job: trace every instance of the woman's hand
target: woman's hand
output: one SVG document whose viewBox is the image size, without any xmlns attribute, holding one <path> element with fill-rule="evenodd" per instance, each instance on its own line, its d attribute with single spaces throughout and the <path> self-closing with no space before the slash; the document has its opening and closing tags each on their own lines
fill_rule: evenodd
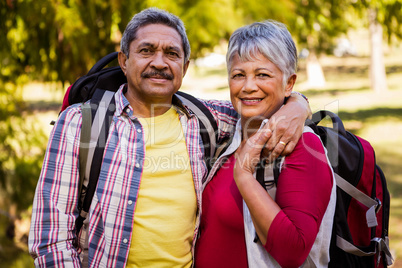
<svg viewBox="0 0 402 268">
<path fill-rule="evenodd" d="M 235 153 L 236 162 L 234 170 L 236 172 L 253 174 L 256 166 L 261 159 L 261 152 L 269 138 L 272 136 L 272 132 L 266 123 L 265 120 L 259 130 L 248 139 L 247 140 L 243 140 L 240 146 Z"/>
<path fill-rule="evenodd" d="M 271 137 L 272 133 L 267 124 L 252 136 L 248 139 L 244 141 L 235 153 L 236 162 L 234 168 L 234 179 L 241 194 L 248 207 L 257 233 L 262 244 L 265 245 L 269 228 L 280 209 L 274 200 L 270 197 L 265 188 L 263 188 L 253 176 L 256 166 L 260 160 L 261 151 L 268 139 Z"/>
</svg>

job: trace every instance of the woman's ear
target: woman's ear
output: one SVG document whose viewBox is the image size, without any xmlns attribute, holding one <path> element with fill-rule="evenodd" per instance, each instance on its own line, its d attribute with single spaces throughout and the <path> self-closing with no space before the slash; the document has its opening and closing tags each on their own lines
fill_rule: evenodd
<svg viewBox="0 0 402 268">
<path fill-rule="evenodd" d="M 285 89 L 285 96 L 288 97 L 290 96 L 297 78 L 297 75 L 295 74 L 293 74 L 288 78 L 287 83 Z"/>
<path fill-rule="evenodd" d="M 124 74 L 126 75 L 126 63 L 127 57 L 124 53 L 120 51 L 118 54 L 118 61 L 121 68 Z"/>
</svg>

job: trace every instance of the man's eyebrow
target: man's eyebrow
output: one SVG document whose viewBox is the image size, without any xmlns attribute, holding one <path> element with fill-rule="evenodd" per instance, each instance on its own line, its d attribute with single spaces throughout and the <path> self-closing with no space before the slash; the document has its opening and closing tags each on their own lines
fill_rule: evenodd
<svg viewBox="0 0 402 268">
<path fill-rule="evenodd" d="M 181 48 L 177 46 L 168 46 L 163 50 L 170 51 L 174 51 L 178 53 L 181 53 Z M 138 47 L 147 47 L 156 48 L 157 46 L 156 44 L 147 42 L 143 42 L 138 45 Z"/>
<path fill-rule="evenodd" d="M 181 51 L 180 47 L 176 46 L 169 46 L 165 48 L 167 49 L 165 50 L 174 51 L 180 53 L 181 53 Z"/>
<path fill-rule="evenodd" d="M 140 43 L 138 47 L 148 47 L 155 48 L 156 47 L 155 44 L 147 42 L 142 42 L 144 43 Z"/>
</svg>

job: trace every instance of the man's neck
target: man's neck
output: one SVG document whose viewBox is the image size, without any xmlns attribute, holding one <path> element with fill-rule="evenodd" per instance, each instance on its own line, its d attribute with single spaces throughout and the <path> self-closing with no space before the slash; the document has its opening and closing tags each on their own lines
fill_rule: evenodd
<svg viewBox="0 0 402 268">
<path fill-rule="evenodd" d="M 171 108 L 172 104 L 172 96 L 171 98 L 162 100 L 163 99 L 153 98 L 152 100 L 148 101 L 138 97 L 134 96 L 128 91 L 126 91 L 124 95 L 126 95 L 125 96 L 129 102 L 133 110 L 133 115 L 137 117 L 146 118 L 148 118 L 158 116 L 163 114 Z"/>
</svg>

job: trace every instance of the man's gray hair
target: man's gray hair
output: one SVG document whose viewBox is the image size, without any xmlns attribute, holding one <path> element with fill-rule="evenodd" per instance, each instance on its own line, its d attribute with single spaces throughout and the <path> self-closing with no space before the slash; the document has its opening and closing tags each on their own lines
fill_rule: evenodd
<svg viewBox="0 0 402 268">
<path fill-rule="evenodd" d="M 185 29 L 184 24 L 180 18 L 166 11 L 155 8 L 148 8 L 133 16 L 131 20 L 127 25 L 122 37 L 120 45 L 121 51 L 129 58 L 129 51 L 131 42 L 136 38 L 136 35 L 139 28 L 145 26 L 152 24 L 162 24 L 170 27 L 176 30 L 179 34 L 181 36 L 185 63 L 189 60 L 191 51 L 190 48 L 190 44 Z"/>
<path fill-rule="evenodd" d="M 229 42 L 227 55 L 226 56 L 228 73 L 230 70 L 234 55 L 238 55 L 241 61 L 250 61 L 256 59 L 257 55 L 260 53 L 277 66 L 283 72 L 283 85 L 286 85 L 288 78 L 297 71 L 297 49 L 291 35 L 284 24 L 273 20 L 268 20 L 261 22 L 257 22 L 237 29 L 231 36 Z"/>
</svg>

